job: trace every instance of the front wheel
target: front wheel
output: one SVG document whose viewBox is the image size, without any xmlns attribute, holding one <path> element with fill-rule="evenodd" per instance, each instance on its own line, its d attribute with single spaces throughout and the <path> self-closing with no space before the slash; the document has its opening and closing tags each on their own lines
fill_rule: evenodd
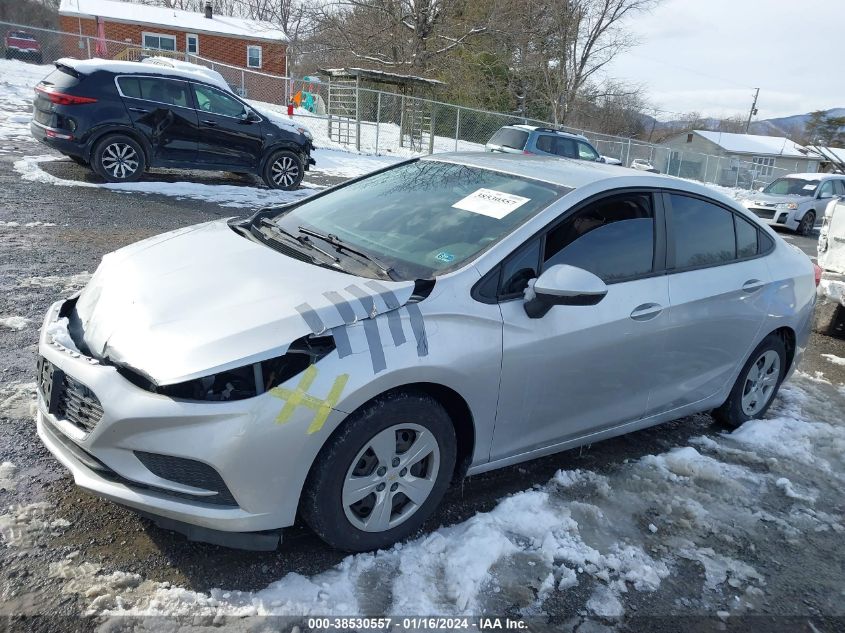
<svg viewBox="0 0 845 633">
<path fill-rule="evenodd" d="M 271 188 L 286 190 L 294 190 L 299 186 L 304 176 L 304 165 L 300 155 L 290 150 L 281 150 L 272 154 L 266 162 L 262 176 L 267 186 Z"/>
<path fill-rule="evenodd" d="M 302 516 L 315 533 L 333 547 L 349 551 L 365 551 L 387 547 L 415 533 L 438 505 L 451 481 L 456 459 L 456 442 L 454 428 L 446 410 L 435 400 L 422 392 L 399 392 L 379 398 L 350 416 L 339 430 L 326 444 L 315 461 L 306 484 L 301 505 Z"/>
<path fill-rule="evenodd" d="M 775 397 L 787 370 L 787 358 L 785 345 L 781 337 L 775 334 L 769 334 L 755 349 L 742 369 L 725 403 L 713 412 L 714 417 L 720 422 L 732 428 L 738 427 L 748 420 L 759 418 L 765 414 Z"/>
<path fill-rule="evenodd" d="M 816 217 L 815 212 L 811 210 L 805 214 L 799 224 L 797 231 L 801 236 L 811 236 L 814 230 Z"/>
<path fill-rule="evenodd" d="M 98 143 L 92 155 L 91 166 L 96 173 L 108 182 L 133 182 L 138 180 L 143 174 L 146 167 L 146 161 L 144 153 L 140 145 L 133 139 L 124 135 L 108 135 Z"/>
</svg>

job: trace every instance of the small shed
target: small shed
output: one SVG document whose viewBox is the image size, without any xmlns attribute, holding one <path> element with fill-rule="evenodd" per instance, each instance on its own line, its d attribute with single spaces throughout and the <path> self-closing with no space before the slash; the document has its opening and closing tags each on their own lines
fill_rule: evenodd
<svg viewBox="0 0 845 633">
<path fill-rule="evenodd" d="M 362 124 L 375 123 L 376 135 L 385 122 L 397 124 L 398 145 L 416 151 L 431 150 L 434 142 L 434 103 L 431 99 L 436 88 L 446 84 L 438 80 L 415 76 L 403 75 L 380 70 L 348 67 L 320 69 L 320 73 L 328 77 L 328 131 L 331 139 L 344 144 L 354 143 L 357 149 L 361 150 L 361 134 Z"/>
</svg>

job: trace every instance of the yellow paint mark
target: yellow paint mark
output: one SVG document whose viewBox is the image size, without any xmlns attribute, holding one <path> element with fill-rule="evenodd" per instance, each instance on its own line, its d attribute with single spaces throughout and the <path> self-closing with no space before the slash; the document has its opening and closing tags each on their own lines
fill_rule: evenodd
<svg viewBox="0 0 845 633">
<path fill-rule="evenodd" d="M 298 406 L 304 406 L 314 411 L 315 414 L 306 432 L 312 434 L 320 430 L 327 420 L 332 410 L 339 400 L 349 378 L 349 374 L 342 374 L 336 378 L 326 399 L 322 400 L 307 393 L 317 376 L 317 365 L 310 365 L 305 371 L 296 388 L 275 387 L 268 392 L 272 395 L 286 401 L 284 406 L 276 418 L 276 423 L 281 424 L 287 423 Z"/>
</svg>

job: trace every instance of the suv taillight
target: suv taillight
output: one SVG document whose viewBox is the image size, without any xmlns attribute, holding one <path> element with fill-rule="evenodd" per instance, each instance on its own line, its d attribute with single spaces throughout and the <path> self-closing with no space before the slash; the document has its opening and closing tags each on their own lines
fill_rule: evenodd
<svg viewBox="0 0 845 633">
<path fill-rule="evenodd" d="M 817 288 L 820 284 L 821 278 L 822 277 L 823 269 L 819 266 L 813 262 L 815 277 L 815 284 Z"/>
<path fill-rule="evenodd" d="M 60 105 L 75 105 L 93 103 L 97 102 L 96 98 L 77 96 L 59 92 L 52 88 L 42 86 L 38 86 L 34 89 L 45 96 L 50 102 Z"/>
</svg>

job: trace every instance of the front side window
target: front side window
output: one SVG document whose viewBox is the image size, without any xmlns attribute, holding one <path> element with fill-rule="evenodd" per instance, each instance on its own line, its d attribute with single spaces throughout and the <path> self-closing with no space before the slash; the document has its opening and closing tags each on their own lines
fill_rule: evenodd
<svg viewBox="0 0 845 633">
<path fill-rule="evenodd" d="M 172 51 L 176 51 L 176 40 L 175 36 L 151 33 L 143 33 L 143 47 L 149 49 Z"/>
<path fill-rule="evenodd" d="M 678 194 L 670 194 L 675 240 L 675 268 L 680 269 L 719 264 L 736 259 L 736 245 L 733 213 L 723 208 L 700 199 Z"/>
<path fill-rule="evenodd" d="M 211 87 L 198 84 L 192 84 L 198 107 L 201 111 L 226 116 L 240 118 L 246 114 L 245 106 L 239 101 L 222 91 Z"/>
<path fill-rule="evenodd" d="M 547 269 L 555 264 L 569 264 L 592 272 L 608 283 L 624 280 L 650 273 L 654 270 L 655 225 L 651 194 L 645 193 L 632 193 L 608 197 L 581 209 L 549 232 L 546 238 L 543 269 Z"/>
<path fill-rule="evenodd" d="M 523 150 L 528 139 L 529 135 L 527 131 L 511 128 L 502 128 L 496 132 L 490 140 L 488 144 L 519 150 Z"/>
<path fill-rule="evenodd" d="M 599 159 L 599 156 L 595 149 L 588 144 L 583 142 L 578 142 L 578 150 L 579 158 L 583 160 L 596 161 Z"/>
<path fill-rule="evenodd" d="M 829 198 L 833 196 L 834 192 L 833 181 L 829 180 L 822 183 L 819 190 L 818 198 Z"/>
<path fill-rule="evenodd" d="M 259 46 L 247 46 L 247 63 L 248 67 L 253 68 L 262 68 L 262 48 Z"/>
<path fill-rule="evenodd" d="M 125 77 L 118 77 L 118 83 L 121 92 L 124 96 L 166 104 L 186 107 L 190 105 L 186 83 L 180 81 L 161 78 L 143 77 Z"/>
<path fill-rule="evenodd" d="M 405 279 L 428 278 L 445 269 L 453 268 L 493 245 L 567 192 L 568 188 L 475 167 L 431 160 L 418 160 L 375 174 L 303 203 L 276 216 L 275 223 L 286 231 L 297 234 L 301 227 L 337 236 L 342 241 L 375 257 L 393 268 L 395 277 Z"/>
</svg>

